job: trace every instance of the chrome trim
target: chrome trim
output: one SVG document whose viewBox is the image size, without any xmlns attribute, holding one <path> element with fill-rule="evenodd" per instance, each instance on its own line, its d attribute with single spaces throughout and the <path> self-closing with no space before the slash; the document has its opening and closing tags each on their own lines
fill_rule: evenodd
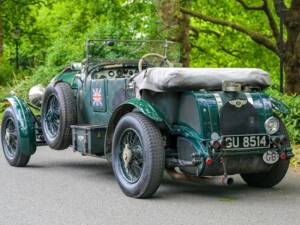
<svg viewBox="0 0 300 225">
<path fill-rule="evenodd" d="M 217 103 L 218 108 L 219 112 L 222 107 L 223 105 L 222 99 L 220 95 L 221 94 L 215 93 L 213 94 L 215 98 Z"/>
<path fill-rule="evenodd" d="M 246 96 L 249 103 L 253 105 L 254 105 L 254 102 L 252 97 L 250 93 L 245 93 Z"/>
<path fill-rule="evenodd" d="M 233 81 L 229 81 L 225 80 L 222 85 L 222 90 L 226 92 L 240 92 L 241 90 L 241 84 Z"/>
</svg>

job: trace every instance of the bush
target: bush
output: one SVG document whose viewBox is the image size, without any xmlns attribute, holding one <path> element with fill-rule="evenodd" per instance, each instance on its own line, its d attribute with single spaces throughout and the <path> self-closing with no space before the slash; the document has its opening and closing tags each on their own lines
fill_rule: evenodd
<svg viewBox="0 0 300 225">
<path fill-rule="evenodd" d="M 16 73 L 14 71 L 14 67 L 11 65 L 5 60 L 0 63 L 0 86 L 4 86 L 8 85 L 11 81 L 12 79 L 16 78 Z"/>
<path fill-rule="evenodd" d="M 288 129 L 290 137 L 291 137 L 293 143 L 296 144 L 300 144 L 300 96 L 295 95 L 289 96 L 291 95 L 283 95 L 278 91 L 274 89 L 271 89 L 267 91 L 271 96 L 283 102 L 288 106 L 290 111 L 289 114 L 285 115 L 281 114 L 279 115 L 283 120 Z"/>
</svg>

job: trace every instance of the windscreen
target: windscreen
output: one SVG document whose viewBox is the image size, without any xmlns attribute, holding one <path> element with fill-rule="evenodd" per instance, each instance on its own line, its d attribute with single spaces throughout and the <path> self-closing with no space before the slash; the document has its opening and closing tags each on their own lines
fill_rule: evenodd
<svg viewBox="0 0 300 225">
<path fill-rule="evenodd" d="M 156 53 L 161 55 L 165 57 L 166 56 L 169 61 L 174 64 L 180 64 L 181 59 L 180 52 L 180 45 L 177 43 L 169 41 L 151 40 L 143 41 L 121 40 L 100 39 L 96 40 L 91 40 L 87 41 L 87 58 L 91 63 L 94 62 L 100 63 L 109 61 L 114 62 L 129 60 L 138 60 L 145 55 L 149 53 Z"/>
</svg>

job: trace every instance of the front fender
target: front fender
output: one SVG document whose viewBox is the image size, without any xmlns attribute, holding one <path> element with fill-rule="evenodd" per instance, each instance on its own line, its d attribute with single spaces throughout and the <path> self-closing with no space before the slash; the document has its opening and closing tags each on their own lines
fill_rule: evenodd
<svg viewBox="0 0 300 225">
<path fill-rule="evenodd" d="M 17 118 L 17 121 L 20 132 L 20 142 L 22 147 L 21 148 L 22 153 L 29 156 L 35 153 L 36 149 L 36 138 L 35 133 L 34 118 L 32 113 L 30 109 L 26 103 L 22 98 L 15 96 L 9 96 L 11 97 L 7 97 L 3 100 L 9 102 L 14 111 L 15 114 Z"/>
<path fill-rule="evenodd" d="M 272 97 L 270 97 L 271 102 L 272 106 L 272 108 L 279 112 L 284 113 L 282 114 L 287 114 L 289 113 L 289 109 L 288 106 L 281 101 Z"/>
</svg>

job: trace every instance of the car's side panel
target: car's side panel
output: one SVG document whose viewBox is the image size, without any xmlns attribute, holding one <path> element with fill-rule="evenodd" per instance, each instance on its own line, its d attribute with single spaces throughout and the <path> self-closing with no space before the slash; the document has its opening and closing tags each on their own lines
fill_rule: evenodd
<svg viewBox="0 0 300 225">
<path fill-rule="evenodd" d="M 177 123 L 191 128 L 198 132 L 200 139 L 209 139 L 212 132 L 219 132 L 219 118 L 218 105 L 215 97 L 212 93 L 202 92 L 187 92 L 182 94 L 179 105 L 185 108 L 179 107 L 179 112 L 178 116 Z M 191 109 L 194 113 L 188 114 Z M 190 105 L 193 101 L 195 104 Z M 184 111 L 188 111 L 185 114 Z"/>
<path fill-rule="evenodd" d="M 84 84 L 81 89 L 78 90 L 77 99 L 77 104 L 79 114 L 78 117 L 79 124 L 95 124 L 106 127 L 108 123 L 111 113 L 106 110 L 107 98 L 107 79 L 102 79 L 100 83 L 92 83 L 96 81 L 89 76 L 86 79 Z M 106 105 L 100 110 L 99 105 Z"/>
<path fill-rule="evenodd" d="M 32 113 L 30 109 L 23 99 L 19 97 L 15 96 L 12 96 L 5 98 L 5 101 L 8 101 L 13 109 L 16 115 L 19 129 L 20 129 L 20 141 L 22 148 L 20 148 L 23 154 L 27 155 L 31 155 L 35 153 L 36 149 L 36 139 L 34 123 L 34 118 Z"/>
</svg>

